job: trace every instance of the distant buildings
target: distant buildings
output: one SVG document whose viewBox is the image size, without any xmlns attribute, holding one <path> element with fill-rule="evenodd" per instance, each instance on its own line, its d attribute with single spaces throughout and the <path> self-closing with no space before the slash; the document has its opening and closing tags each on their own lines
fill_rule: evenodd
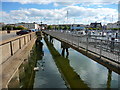
<svg viewBox="0 0 120 90">
<path fill-rule="evenodd" d="M 73 24 L 71 27 L 72 30 L 85 30 L 86 25 L 80 24 Z"/>
<path fill-rule="evenodd" d="M 0 26 L 2 29 L 2 26 L 6 25 L 2 22 L 0 22 Z"/>
<path fill-rule="evenodd" d="M 91 23 L 90 26 L 90 28 L 102 28 L 102 24 L 100 23 L 94 22 L 96 23 Z"/>
<path fill-rule="evenodd" d="M 43 25 L 39 24 L 41 30 L 42 29 L 43 30 L 47 28 L 47 24 L 41 24 Z"/>
<path fill-rule="evenodd" d="M 54 29 L 56 26 L 59 27 L 67 27 L 65 26 L 69 27 L 70 30 L 84 30 L 86 26 L 87 25 L 79 24 L 60 24 L 58 25 L 52 25 Z"/>
<path fill-rule="evenodd" d="M 118 21 L 114 23 L 108 23 L 107 25 L 107 29 L 116 28 L 120 28 L 120 21 Z"/>
<path fill-rule="evenodd" d="M 17 23 L 16 26 L 23 26 L 29 29 L 40 29 L 40 28 L 39 24 L 35 23 L 36 22 L 31 23 L 27 23 L 21 22 L 22 23 Z"/>
</svg>

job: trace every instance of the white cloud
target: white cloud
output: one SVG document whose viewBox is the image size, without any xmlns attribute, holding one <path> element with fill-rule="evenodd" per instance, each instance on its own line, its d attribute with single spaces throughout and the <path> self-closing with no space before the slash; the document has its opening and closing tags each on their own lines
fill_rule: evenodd
<svg viewBox="0 0 120 90">
<path fill-rule="evenodd" d="M 37 9 L 33 8 L 27 9 L 13 10 L 8 13 L 4 12 L 0 12 L 2 13 L 2 19 L 5 23 L 9 23 L 26 22 L 35 22 L 40 23 L 42 19 L 43 23 L 53 24 L 54 23 L 58 23 L 58 19 L 60 22 L 61 23 L 73 23 L 74 21 L 74 17 L 75 19 L 75 23 L 88 23 L 97 21 L 99 22 L 106 23 L 111 22 L 112 18 L 112 14 L 113 16 L 113 21 L 117 21 L 118 19 L 118 11 L 116 9 L 104 8 L 88 8 L 76 6 L 67 6 L 69 7 L 65 7 L 60 9 Z M 68 17 L 69 21 L 64 22 L 65 19 L 66 21 L 66 16 L 68 10 Z"/>
<path fill-rule="evenodd" d="M 55 5 L 72 5 L 80 3 L 89 3 L 96 4 L 100 4 L 107 3 L 105 4 L 110 3 L 117 3 L 120 1 L 118 0 L 68 0 L 70 1 L 66 0 L 2 0 L 2 2 L 18 2 L 24 4 L 34 3 L 37 4 L 44 4 L 55 3 Z"/>
</svg>

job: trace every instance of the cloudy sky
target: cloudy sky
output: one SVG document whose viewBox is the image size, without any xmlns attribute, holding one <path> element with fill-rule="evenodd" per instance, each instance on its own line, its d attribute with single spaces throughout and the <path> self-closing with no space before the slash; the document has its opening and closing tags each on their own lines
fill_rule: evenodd
<svg viewBox="0 0 120 90">
<path fill-rule="evenodd" d="M 2 9 L 0 12 L 0 17 L 2 17 L 0 22 L 9 23 L 29 22 L 35 22 L 39 23 L 42 21 L 43 23 L 50 24 L 60 24 L 67 23 L 71 24 L 75 23 L 84 24 L 88 24 L 92 22 L 102 22 L 102 24 L 111 23 L 109 22 L 114 22 L 118 21 L 118 15 L 119 17 L 118 10 L 118 4 L 119 0 L 2 0 Z"/>
</svg>

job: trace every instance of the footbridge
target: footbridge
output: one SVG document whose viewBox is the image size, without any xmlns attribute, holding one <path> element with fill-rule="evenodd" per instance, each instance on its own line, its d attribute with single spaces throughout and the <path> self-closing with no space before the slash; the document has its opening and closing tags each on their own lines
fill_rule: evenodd
<svg viewBox="0 0 120 90">
<path fill-rule="evenodd" d="M 70 45 L 73 48 L 85 55 L 91 58 L 99 63 L 104 65 L 111 69 L 116 71 L 116 72 L 120 73 L 119 68 L 120 70 L 120 42 L 113 42 L 108 40 L 97 38 L 96 36 L 82 35 L 77 34 L 65 31 L 64 32 L 59 31 L 47 30 L 48 31 L 43 31 L 43 33 L 50 37 L 55 38 Z"/>
</svg>

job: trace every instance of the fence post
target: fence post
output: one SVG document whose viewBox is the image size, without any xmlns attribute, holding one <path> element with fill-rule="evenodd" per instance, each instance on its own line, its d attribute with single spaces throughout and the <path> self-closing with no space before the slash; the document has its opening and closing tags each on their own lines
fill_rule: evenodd
<svg viewBox="0 0 120 90">
<path fill-rule="evenodd" d="M 78 49 L 79 47 L 79 35 L 78 37 Z"/>
<path fill-rule="evenodd" d="M 30 41 L 31 39 L 31 33 L 30 35 Z"/>
<path fill-rule="evenodd" d="M 95 46 L 94 46 L 96 49 L 97 45 L 97 37 L 96 35 L 94 41 L 95 39 Z"/>
<path fill-rule="evenodd" d="M 27 42 L 29 42 L 29 35 L 27 35 Z"/>
<path fill-rule="evenodd" d="M 13 55 L 13 51 L 12 42 L 10 40 L 10 44 L 11 56 Z"/>
<path fill-rule="evenodd" d="M 86 41 L 86 53 L 88 50 L 88 36 L 87 34 Z"/>
<path fill-rule="evenodd" d="M 118 62 L 120 62 L 120 48 L 119 46 L 118 55 Z"/>
<path fill-rule="evenodd" d="M 21 49 L 21 38 L 19 38 L 19 49 Z"/>
<path fill-rule="evenodd" d="M 24 35 L 24 46 L 26 43 L 26 39 Z"/>
<path fill-rule="evenodd" d="M 100 40 L 100 59 L 102 55 L 102 40 Z"/>
</svg>

